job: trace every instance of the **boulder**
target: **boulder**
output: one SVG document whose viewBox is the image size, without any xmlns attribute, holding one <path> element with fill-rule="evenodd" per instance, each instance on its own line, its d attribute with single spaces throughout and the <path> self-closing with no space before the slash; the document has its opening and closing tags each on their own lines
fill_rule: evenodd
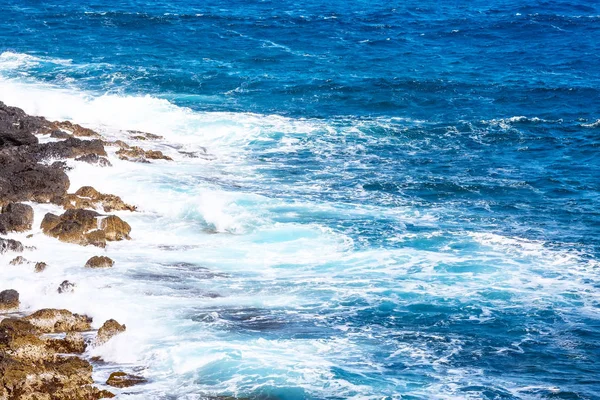
<svg viewBox="0 0 600 400">
<path fill-rule="evenodd" d="M 126 326 L 118 323 L 115 319 L 111 319 L 106 321 L 98 331 L 96 341 L 96 345 L 100 345 L 105 343 L 115 336 L 126 331 Z"/>
<path fill-rule="evenodd" d="M 114 265 L 114 261 L 108 257 L 104 256 L 95 256 L 90 258 L 87 262 L 85 266 L 87 268 L 109 268 L 113 266 Z"/>
<path fill-rule="evenodd" d="M 19 298 L 19 294 L 16 290 L 12 289 L 8 289 L 0 292 L 0 311 L 9 311 L 13 310 L 18 309 L 20 303 Z"/>
<path fill-rule="evenodd" d="M 156 160 L 160 159 L 172 161 L 172 158 L 163 154 L 161 151 L 151 150 L 145 150 L 136 146 L 132 146 L 128 148 L 122 148 L 116 152 L 120 159 L 123 160 L 141 162 L 149 162 L 146 160 L 151 159 Z"/>
<path fill-rule="evenodd" d="M 33 208 L 29 205 L 17 203 L 10 203 L 2 207 L 0 217 L 0 233 L 5 234 L 9 232 L 23 232 L 31 229 L 34 216 Z"/>
<path fill-rule="evenodd" d="M 84 186 L 74 193 L 66 195 L 62 200 L 61 205 L 66 209 L 80 209 L 89 208 L 96 209 L 101 208 L 106 212 L 126 210 L 129 211 L 135 211 L 136 207 L 123 202 L 121 198 L 115 195 L 109 194 L 102 194 L 92 187 L 88 186 Z"/>
<path fill-rule="evenodd" d="M 57 290 L 58 293 L 60 294 L 67 293 L 71 293 L 73 292 L 76 285 L 67 280 L 64 280 L 59 286 Z"/>
<path fill-rule="evenodd" d="M 43 333 L 48 333 L 82 331 L 86 331 L 91 329 L 91 323 L 92 319 L 85 315 L 74 314 L 67 310 L 63 309 L 40 309 L 24 319 L 32 324 Z"/>
<path fill-rule="evenodd" d="M 111 373 L 111 374 L 106 382 L 107 385 L 119 388 L 125 388 L 145 383 L 148 381 L 143 377 L 125 373 L 125 372 L 120 371 L 116 372 Z"/>
<path fill-rule="evenodd" d="M 11 239 L 4 239 L 0 238 L 0 254 L 3 254 L 9 251 L 14 252 L 23 252 L 24 248 L 24 247 L 21 242 Z"/>
<path fill-rule="evenodd" d="M 58 239 L 64 242 L 84 245 L 94 245 L 100 247 L 105 247 L 107 241 L 116 241 L 126 239 L 130 239 L 129 235 L 131 228 L 129 225 L 118 217 L 113 215 L 105 216 L 90 210 L 74 209 L 70 209 L 60 216 L 49 213 L 44 217 L 41 226 L 43 232 L 47 235 Z"/>
</svg>

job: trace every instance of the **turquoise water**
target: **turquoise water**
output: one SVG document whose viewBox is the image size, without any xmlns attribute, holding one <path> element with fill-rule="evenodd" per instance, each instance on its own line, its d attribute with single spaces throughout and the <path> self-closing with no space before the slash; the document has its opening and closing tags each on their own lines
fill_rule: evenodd
<svg viewBox="0 0 600 400">
<path fill-rule="evenodd" d="M 133 364 L 142 365 L 152 383 L 123 397 L 172 399 L 219 395 L 285 399 L 390 399 L 473 398 L 496 399 L 600 399 L 600 263 L 600 8 L 594 1 L 476 1 L 465 3 L 356 1 L 254 2 L 129 1 L 120 3 L 93 1 L 5 1 L 0 28 L 0 100 L 37 112 L 102 127 L 140 127 L 165 135 L 171 147 L 204 153 L 199 162 L 183 158 L 150 167 L 124 167 L 105 185 L 138 201 L 143 215 L 131 221 L 135 227 L 159 233 L 165 226 L 174 236 L 138 235 L 137 248 L 115 246 L 127 267 L 111 278 L 132 299 L 148 299 L 122 315 L 136 331 L 135 312 L 162 314 L 154 320 L 162 336 L 144 339 Z M 86 171 L 75 173 L 74 182 L 82 181 Z"/>
</svg>

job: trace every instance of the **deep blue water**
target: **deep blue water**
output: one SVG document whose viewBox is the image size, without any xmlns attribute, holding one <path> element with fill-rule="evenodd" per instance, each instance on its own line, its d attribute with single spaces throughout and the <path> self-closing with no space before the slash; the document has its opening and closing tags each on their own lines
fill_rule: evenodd
<svg viewBox="0 0 600 400">
<path fill-rule="evenodd" d="M 52 85 L 94 95 L 151 96 L 197 112 L 255 113 L 261 116 L 279 115 L 311 126 L 309 132 L 252 122 L 261 133 L 236 147 L 252 171 L 239 186 L 222 180 L 216 187 L 246 196 L 259 195 L 268 200 L 258 203 L 238 201 L 240 208 L 267 210 L 269 225 L 293 224 L 323 228 L 352 242 L 339 259 L 327 258 L 303 268 L 281 263 L 282 277 L 266 290 L 260 278 L 247 276 L 246 289 L 258 296 L 277 291 L 297 293 L 302 305 L 219 310 L 227 328 L 213 328 L 225 340 L 349 340 L 349 349 L 328 357 L 328 375 L 304 379 L 292 385 L 285 379 L 267 379 L 272 370 L 239 366 L 236 360 L 200 370 L 193 379 L 217 386 L 236 373 L 246 377 L 236 391 L 215 389 L 218 393 L 281 398 L 497 398 L 600 399 L 600 105 L 600 5 L 593 1 L 523 1 L 495 0 L 463 2 L 404 1 L 182 1 L 7 1 L 0 8 L 0 79 Z M 261 226 L 249 229 L 250 241 L 285 241 L 288 236 L 313 234 L 275 230 L 276 239 L 262 233 Z M 210 310 L 191 309 L 183 318 L 202 324 Z M 331 288 L 308 285 L 311 275 L 331 278 Z M 37 61 L 9 66 L 26 53 Z M 197 222 L 204 227 L 216 224 L 204 217 Z"/>
</svg>

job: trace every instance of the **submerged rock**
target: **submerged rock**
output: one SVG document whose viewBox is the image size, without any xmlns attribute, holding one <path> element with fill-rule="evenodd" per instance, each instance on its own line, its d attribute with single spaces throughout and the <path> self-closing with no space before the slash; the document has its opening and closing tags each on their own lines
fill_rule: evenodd
<svg viewBox="0 0 600 400">
<path fill-rule="evenodd" d="M 16 252 L 23 252 L 24 248 L 24 247 L 21 242 L 11 239 L 4 239 L 0 238 L 0 254 L 3 254 L 9 251 Z"/>
<path fill-rule="evenodd" d="M 47 235 L 58 239 L 63 242 L 102 247 L 106 247 L 106 241 L 116 241 L 126 239 L 130 239 L 129 235 L 131 228 L 126 222 L 113 215 L 105 216 L 90 210 L 72 209 L 66 211 L 63 215 L 59 216 L 49 213 L 44 218 L 41 225 L 42 231 Z"/>
<path fill-rule="evenodd" d="M 148 381 L 143 377 L 125 373 L 125 372 L 120 371 L 116 372 L 111 373 L 111 374 L 105 384 L 115 387 L 120 388 L 132 387 L 131 386 L 142 384 Z"/>
<path fill-rule="evenodd" d="M 17 203 L 10 203 L 2 207 L 0 218 L 0 233 L 5 234 L 8 232 L 23 232 L 31 229 L 34 216 L 33 208 L 29 205 Z"/>
<path fill-rule="evenodd" d="M 71 135 L 78 137 L 101 138 L 101 135 L 94 131 L 88 128 L 85 128 L 78 124 L 75 124 L 69 121 L 54 121 L 51 125 L 53 129 L 59 130 L 57 129 L 69 131 Z"/>
<path fill-rule="evenodd" d="M 14 266 L 18 265 L 29 264 L 30 262 L 22 256 L 18 256 L 9 262 L 9 264 Z"/>
<path fill-rule="evenodd" d="M 76 285 L 67 280 L 64 280 L 59 286 L 57 290 L 58 293 L 60 294 L 67 293 L 71 293 L 73 292 Z"/>
<path fill-rule="evenodd" d="M 63 309 L 40 309 L 24 319 L 28 321 L 42 332 L 47 333 L 63 332 L 82 331 L 86 331 L 91 329 L 91 323 L 92 319 L 85 315 L 74 314 L 67 310 Z"/>
<path fill-rule="evenodd" d="M 85 267 L 94 269 L 99 268 L 110 268 L 114 265 L 114 261 L 108 257 L 104 256 L 94 256 L 89 259 L 86 263 Z"/>
<path fill-rule="evenodd" d="M 16 290 L 12 289 L 8 289 L 0 292 L 0 311 L 8 311 L 13 310 L 18 308 L 20 304 L 19 298 L 19 294 Z"/>
<path fill-rule="evenodd" d="M 104 194 L 99 192 L 91 186 L 83 186 L 73 194 L 66 195 L 62 200 L 61 205 L 66 209 L 78 209 L 89 208 L 96 209 L 100 207 L 106 212 L 125 210 L 130 211 L 135 211 L 137 207 L 125 203 L 119 196 L 108 194 Z"/>
<path fill-rule="evenodd" d="M 96 344 L 99 345 L 103 344 L 110 340 L 113 337 L 121 333 L 126 331 L 126 326 L 118 323 L 115 319 L 111 319 L 106 321 L 98 331 L 96 340 Z"/>
<path fill-rule="evenodd" d="M 47 265 L 45 262 L 38 262 L 35 264 L 34 271 L 37 273 L 43 272 L 46 269 Z"/>
</svg>

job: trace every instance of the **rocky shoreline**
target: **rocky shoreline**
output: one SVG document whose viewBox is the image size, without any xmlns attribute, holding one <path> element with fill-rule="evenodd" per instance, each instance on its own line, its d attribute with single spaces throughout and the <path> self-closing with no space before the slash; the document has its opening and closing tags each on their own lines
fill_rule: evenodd
<svg viewBox="0 0 600 400">
<path fill-rule="evenodd" d="M 33 228 L 34 210 L 30 203 L 52 203 L 65 209 L 61 215 L 46 213 L 40 227 L 44 234 L 65 243 L 103 248 L 110 242 L 130 239 L 131 227 L 126 221 L 110 213 L 114 211 L 136 212 L 136 206 L 124 203 L 117 195 L 100 193 L 91 186 L 84 186 L 71 193 L 66 160 L 91 164 L 100 168 L 112 166 L 104 146 L 117 146 L 116 155 L 123 160 L 146 163 L 156 159 L 171 160 L 160 151 L 146 150 L 122 141 L 107 141 L 99 133 L 67 121 L 49 121 L 42 117 L 30 116 L 20 109 L 0 103 L 0 254 L 9 255 L 11 265 L 29 265 L 38 273 L 43 273 L 47 266 L 44 261 L 29 261 L 26 254 L 33 247 L 5 236 L 12 233 L 27 232 Z M 93 335 L 90 317 L 73 313 L 64 309 L 42 309 L 26 314 L 20 308 L 19 292 L 0 286 L 0 400 L 32 399 L 98 399 L 115 397 L 114 393 L 94 386 L 92 364 L 83 356 L 87 348 L 102 345 L 127 328 L 113 319 L 107 321 Z M 147 382 L 143 377 L 131 375 L 121 371 L 114 371 L 104 384 L 116 388 L 123 388 Z M 111 268 L 114 262 L 106 256 L 94 256 L 86 263 L 85 268 Z M 57 289 L 57 293 L 67 293 L 73 290 L 75 283 L 64 280 Z M 136 140 L 154 140 L 158 136 L 141 132 L 133 132 Z"/>
</svg>

